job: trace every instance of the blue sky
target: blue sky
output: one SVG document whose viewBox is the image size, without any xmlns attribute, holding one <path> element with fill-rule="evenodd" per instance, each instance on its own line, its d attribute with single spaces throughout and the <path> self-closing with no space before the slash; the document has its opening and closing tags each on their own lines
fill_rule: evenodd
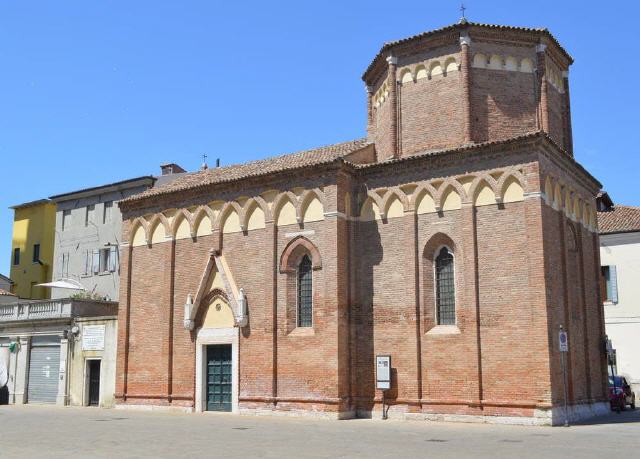
<svg viewBox="0 0 640 459">
<path fill-rule="evenodd" d="M 198 168 L 204 153 L 227 164 L 363 137 L 366 123 L 365 92 L 360 76 L 383 43 L 458 21 L 459 1 L 324 1 L 220 2 L 187 0 L 179 2 L 159 1 L 40 2 L 0 0 L 0 161 L 0 272 L 8 274 L 13 212 L 8 206 L 68 191 L 159 172 L 159 163 L 174 161 L 191 171 Z M 576 60 L 570 72 L 575 157 L 602 182 L 617 203 L 640 205 L 640 197 L 633 191 L 639 179 L 640 157 L 637 139 L 640 92 L 637 88 L 640 61 L 635 58 L 638 34 L 628 20 L 640 16 L 638 3 L 629 1 L 606 5 L 592 2 L 538 0 L 533 2 L 467 0 L 467 17 L 476 22 L 549 28 Z"/>
</svg>

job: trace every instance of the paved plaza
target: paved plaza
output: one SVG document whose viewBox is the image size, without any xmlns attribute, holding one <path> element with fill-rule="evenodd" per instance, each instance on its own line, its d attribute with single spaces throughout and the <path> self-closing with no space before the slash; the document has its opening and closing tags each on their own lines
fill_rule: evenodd
<svg viewBox="0 0 640 459">
<path fill-rule="evenodd" d="M 401 457 L 440 458 L 468 457 L 479 458 L 561 458 L 638 457 L 640 449 L 640 411 L 612 414 L 589 423 L 570 427 L 532 427 L 434 422 L 361 420 L 333 421 L 297 418 L 240 416 L 223 414 L 184 414 L 44 406 L 1 406 L 0 411 L 0 458 L 7 458 L 189 458 L 211 457 L 220 458 L 244 458 L 253 457 L 276 458 L 396 458 Z"/>
</svg>

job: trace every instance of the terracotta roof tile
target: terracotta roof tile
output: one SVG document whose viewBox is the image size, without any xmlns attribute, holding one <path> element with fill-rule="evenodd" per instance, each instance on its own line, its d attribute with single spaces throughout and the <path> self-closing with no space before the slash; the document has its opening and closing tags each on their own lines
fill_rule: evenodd
<svg viewBox="0 0 640 459">
<path fill-rule="evenodd" d="M 247 178 L 271 174 L 279 172 L 328 163 L 362 149 L 371 143 L 365 138 L 350 141 L 309 150 L 228 166 L 208 169 L 186 174 L 169 183 L 145 191 L 128 198 L 120 202 L 132 202 L 155 196 L 211 185 L 231 182 Z"/>
<path fill-rule="evenodd" d="M 603 185 L 594 177 L 579 163 L 561 147 L 545 132 L 540 130 L 522 134 L 514 137 L 465 145 L 444 149 L 427 150 L 407 156 L 385 160 L 374 163 L 354 164 L 355 169 L 368 169 L 383 168 L 390 164 L 402 163 L 419 160 L 426 157 L 448 155 L 448 154 L 457 153 L 479 151 L 488 147 L 506 146 L 529 140 L 538 138 L 542 139 L 564 154 L 564 158 L 569 161 L 583 173 L 593 181 L 595 185 L 600 187 Z"/>
<path fill-rule="evenodd" d="M 600 234 L 618 233 L 640 231 L 640 207 L 615 205 L 611 211 L 598 212 L 598 222 Z"/>
<path fill-rule="evenodd" d="M 0 290 L 0 296 L 15 296 L 14 294 L 5 290 L 1 289 Z"/>
</svg>

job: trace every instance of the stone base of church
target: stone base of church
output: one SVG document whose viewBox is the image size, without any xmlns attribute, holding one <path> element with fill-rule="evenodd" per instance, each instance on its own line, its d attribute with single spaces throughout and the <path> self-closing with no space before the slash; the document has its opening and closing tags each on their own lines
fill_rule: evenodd
<svg viewBox="0 0 640 459">
<path fill-rule="evenodd" d="M 611 410 L 609 402 L 596 402 L 594 403 L 589 403 L 573 405 L 568 407 L 568 419 L 570 423 L 573 423 L 586 420 L 598 416 L 606 415 L 611 412 Z M 550 417 L 552 421 L 552 425 L 564 425 L 565 417 L 564 407 L 560 406 L 555 406 L 552 411 Z"/>
<path fill-rule="evenodd" d="M 245 415 L 306 417 L 319 419 L 340 420 L 356 418 L 356 411 L 352 409 L 345 403 L 339 399 L 331 400 L 278 399 L 276 403 L 245 401 L 240 401 L 239 413 Z"/>
<path fill-rule="evenodd" d="M 419 412 L 408 411 L 405 405 L 396 405 L 388 408 L 387 415 L 388 419 L 426 421 L 500 424 L 541 426 L 556 426 L 563 425 L 565 421 L 565 412 L 563 406 L 555 406 L 551 408 L 541 408 L 529 409 L 505 406 L 475 413 L 455 412 L 448 412 L 444 408 L 441 413 L 436 410 Z M 568 417 L 569 423 L 575 423 L 606 414 L 610 412 L 609 402 L 596 402 L 568 406 Z M 382 419 L 382 408 L 377 408 L 372 411 L 368 410 L 358 410 L 356 414 L 358 418 Z"/>
<path fill-rule="evenodd" d="M 115 409 L 120 410 L 150 411 L 165 412 L 190 413 L 194 411 L 192 407 L 172 405 L 139 404 L 127 403 L 115 404 Z"/>
<path fill-rule="evenodd" d="M 407 405 L 393 405 L 387 408 L 387 419 L 400 420 L 450 422 L 479 423 L 520 425 L 541 426 L 554 426 L 563 425 L 565 421 L 564 407 L 556 406 L 547 409 L 543 408 L 528 409 L 515 407 L 507 407 L 494 408 L 485 412 L 478 410 L 474 412 L 463 412 L 447 411 L 447 409 L 417 412 L 408 410 Z M 275 405 L 240 404 L 237 414 L 259 416 L 279 416 L 302 417 L 331 420 L 342 420 L 359 418 L 364 419 L 382 419 L 382 408 L 377 406 L 372 410 L 356 410 L 339 408 L 335 405 L 292 403 L 284 403 Z M 606 414 L 610 412 L 609 402 L 596 402 L 568 406 L 568 418 L 570 423 L 575 423 Z M 190 413 L 196 411 L 190 406 L 155 404 L 151 403 L 118 403 L 115 409 L 130 410 Z"/>
<path fill-rule="evenodd" d="M 240 408 L 240 414 L 243 415 L 266 416 L 277 416 L 298 417 L 302 417 L 318 419 L 339 420 L 353 419 L 357 417 L 355 411 L 322 411 L 298 409 L 280 409 L 258 408 Z"/>
</svg>

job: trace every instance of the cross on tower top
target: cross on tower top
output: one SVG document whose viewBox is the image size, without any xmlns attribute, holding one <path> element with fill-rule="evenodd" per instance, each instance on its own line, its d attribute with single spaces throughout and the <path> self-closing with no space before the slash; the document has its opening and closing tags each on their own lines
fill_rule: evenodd
<svg viewBox="0 0 640 459">
<path fill-rule="evenodd" d="M 461 3 L 460 9 L 462 16 L 463 19 L 466 19 L 465 13 L 466 9 L 467 9 L 463 3 Z"/>
<path fill-rule="evenodd" d="M 201 167 L 202 170 L 208 169 L 208 166 L 206 161 L 207 159 L 207 155 L 205 154 L 202 155 L 203 159 L 203 163 Z"/>
</svg>

